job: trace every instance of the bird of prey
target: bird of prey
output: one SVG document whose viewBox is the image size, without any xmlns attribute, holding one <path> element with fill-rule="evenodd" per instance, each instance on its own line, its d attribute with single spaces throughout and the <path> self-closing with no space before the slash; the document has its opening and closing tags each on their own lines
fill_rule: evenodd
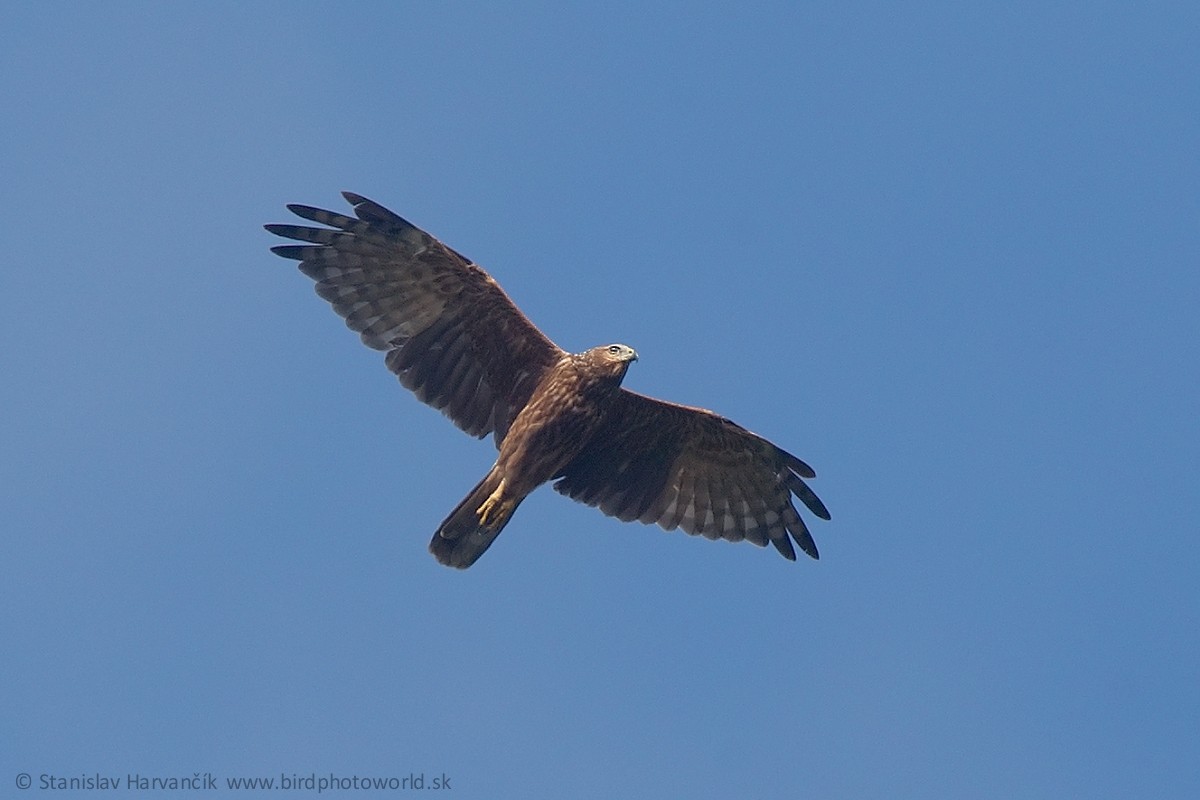
<svg viewBox="0 0 1200 800">
<path fill-rule="evenodd" d="M 818 558 L 816 545 L 791 500 L 795 494 L 814 515 L 829 520 L 829 512 L 803 479 L 816 477 L 811 467 L 778 446 L 711 411 L 658 400 L 620 387 L 636 352 L 625 344 L 606 344 L 573 355 L 556 346 L 516 306 L 490 275 L 464 256 L 377 203 L 347 192 L 355 217 L 294 203 L 286 207 L 297 216 L 327 227 L 275 224 L 264 226 L 270 232 L 305 244 L 273 246 L 275 254 L 298 261 L 300 270 L 316 282 L 316 290 L 369 347 L 385 352 L 385 364 L 418 399 L 440 410 L 465 432 L 479 438 L 491 433 L 498 451 L 497 462 L 439 526 L 429 546 L 439 563 L 462 569 L 471 566 L 496 539 L 524 498 L 542 484 L 553 480 L 556 491 L 624 521 L 635 520 L 710 538 L 773 545 L 786 559 L 796 560 L 792 539 L 810 557 Z"/>
</svg>

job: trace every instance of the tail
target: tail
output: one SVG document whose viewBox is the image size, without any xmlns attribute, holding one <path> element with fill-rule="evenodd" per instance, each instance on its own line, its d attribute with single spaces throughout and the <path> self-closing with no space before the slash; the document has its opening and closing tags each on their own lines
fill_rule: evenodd
<svg viewBox="0 0 1200 800">
<path fill-rule="evenodd" d="M 478 560 L 493 542 L 508 522 L 523 498 L 504 497 L 502 490 L 503 478 L 494 467 L 459 504 L 441 524 L 430 542 L 429 549 L 441 564 L 465 570 Z M 480 521 L 480 512 L 486 503 L 486 524 Z"/>
</svg>

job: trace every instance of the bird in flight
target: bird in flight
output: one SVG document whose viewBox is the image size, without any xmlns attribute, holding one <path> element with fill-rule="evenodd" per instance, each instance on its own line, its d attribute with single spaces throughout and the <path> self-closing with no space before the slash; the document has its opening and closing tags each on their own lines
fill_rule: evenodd
<svg viewBox="0 0 1200 800">
<path fill-rule="evenodd" d="M 268 232 L 305 244 L 274 246 L 273 253 L 299 262 L 300 270 L 316 282 L 316 290 L 370 348 L 385 352 L 385 365 L 423 402 L 439 409 L 466 433 L 479 438 L 491 433 L 499 455 L 494 465 L 435 531 L 429 548 L 440 563 L 465 570 L 479 559 L 509 522 L 522 500 L 541 484 L 554 480 L 554 490 L 623 521 L 635 520 L 710 538 L 772 545 L 789 561 L 797 558 L 792 543 L 816 560 L 817 547 L 791 499 L 794 494 L 815 516 L 829 520 L 829 512 L 803 479 L 816 477 L 813 468 L 781 448 L 714 412 L 655 399 L 620 387 L 636 352 L 625 344 L 606 344 L 573 355 L 556 346 L 522 313 L 490 275 L 473 262 L 389 210 L 361 196 L 345 192 L 355 217 L 304 205 L 287 205 L 291 213 L 326 227 L 266 224 Z"/>
</svg>

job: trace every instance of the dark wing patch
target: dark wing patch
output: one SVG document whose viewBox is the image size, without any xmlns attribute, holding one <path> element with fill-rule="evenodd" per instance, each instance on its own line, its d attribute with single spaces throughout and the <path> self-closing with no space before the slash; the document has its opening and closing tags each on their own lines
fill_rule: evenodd
<svg viewBox="0 0 1200 800">
<path fill-rule="evenodd" d="M 308 244 L 272 247 L 279 256 L 299 261 L 300 270 L 316 281 L 316 290 L 371 348 L 386 351 L 385 364 L 420 400 L 442 411 L 467 433 L 480 437 L 493 432 L 498 447 L 516 413 L 524 406 L 544 371 L 565 354 L 524 316 L 490 275 L 458 253 L 384 207 L 353 193 L 342 193 L 354 208 L 356 218 L 304 205 L 287 206 L 297 216 L 329 227 L 321 228 L 293 225 L 266 225 L 269 232 Z"/>
<path fill-rule="evenodd" d="M 792 540 L 811 557 L 818 558 L 817 547 L 791 500 L 794 493 L 815 516 L 829 520 L 829 511 L 802 479 L 816 477 L 810 466 L 766 440 L 709 411 L 669 403 L 621 389 L 606 420 L 582 452 L 556 477 L 555 490 L 622 520 L 655 523 L 668 530 L 678 527 L 690 534 L 733 541 L 747 540 L 764 547 L 769 541 L 786 559 L 796 560 Z"/>
</svg>

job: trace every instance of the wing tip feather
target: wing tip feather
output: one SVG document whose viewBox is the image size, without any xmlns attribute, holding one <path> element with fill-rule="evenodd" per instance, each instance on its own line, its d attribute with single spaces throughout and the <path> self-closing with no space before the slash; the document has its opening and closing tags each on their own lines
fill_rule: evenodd
<svg viewBox="0 0 1200 800">
<path fill-rule="evenodd" d="M 306 256 L 304 251 L 308 249 L 304 246 L 298 245 L 278 245 L 270 247 L 270 251 L 276 255 L 290 260 L 303 261 Z"/>
<path fill-rule="evenodd" d="M 793 562 L 797 560 L 795 552 L 790 539 L 789 539 L 786 533 L 778 537 L 774 537 L 770 539 L 771 542 L 780 554 L 786 559 Z"/>
<path fill-rule="evenodd" d="M 805 462 L 787 451 L 780 449 L 789 468 L 801 477 L 811 479 L 816 477 L 815 470 Z"/>
</svg>

